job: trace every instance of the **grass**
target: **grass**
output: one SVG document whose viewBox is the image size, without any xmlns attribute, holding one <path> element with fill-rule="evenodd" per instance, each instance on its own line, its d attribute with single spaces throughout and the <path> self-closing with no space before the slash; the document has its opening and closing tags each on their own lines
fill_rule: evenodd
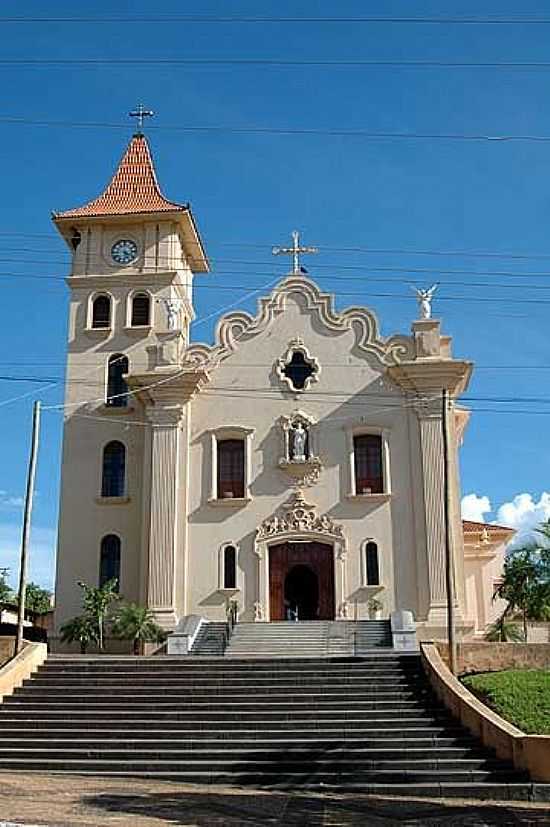
<svg viewBox="0 0 550 827">
<path fill-rule="evenodd" d="M 550 670 L 506 670 L 505 671 L 465 676 L 462 680 L 465 686 L 488 706 L 508 721 L 526 733 L 531 734 L 550 734 Z"/>
</svg>

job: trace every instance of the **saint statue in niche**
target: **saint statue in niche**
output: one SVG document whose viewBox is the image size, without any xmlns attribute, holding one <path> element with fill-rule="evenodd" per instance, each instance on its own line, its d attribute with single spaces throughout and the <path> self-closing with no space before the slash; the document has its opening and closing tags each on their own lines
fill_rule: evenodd
<svg viewBox="0 0 550 827">
<path fill-rule="evenodd" d="M 308 434 L 302 422 L 298 421 L 291 430 L 290 457 L 291 461 L 296 462 L 305 462 L 307 458 L 306 454 L 307 448 L 307 440 Z"/>
</svg>

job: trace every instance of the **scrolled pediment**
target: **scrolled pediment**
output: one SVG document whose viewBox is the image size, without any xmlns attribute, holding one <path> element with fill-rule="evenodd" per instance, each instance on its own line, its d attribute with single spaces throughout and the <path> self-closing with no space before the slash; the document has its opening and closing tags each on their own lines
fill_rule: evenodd
<svg viewBox="0 0 550 827">
<path fill-rule="evenodd" d="M 243 311 L 231 313 L 221 318 L 217 326 L 214 345 L 194 344 L 187 349 L 186 359 L 195 364 L 214 367 L 237 350 L 239 343 L 248 341 L 269 328 L 284 311 L 290 297 L 299 297 L 306 311 L 315 316 L 318 323 L 327 330 L 337 334 L 353 330 L 355 337 L 355 346 L 365 357 L 374 356 L 382 367 L 396 365 L 406 360 L 414 359 L 414 344 L 410 337 L 400 335 L 384 338 L 380 336 L 377 319 L 373 312 L 363 307 L 350 307 L 340 313 L 335 310 L 333 294 L 323 292 L 313 281 L 302 276 L 289 276 L 279 283 L 270 296 L 259 299 L 257 315 L 253 316 Z"/>
<path fill-rule="evenodd" d="M 305 534 L 324 535 L 330 538 L 344 540 L 343 527 L 339 524 L 334 522 L 330 516 L 317 514 L 314 506 L 306 502 L 301 491 L 297 491 L 291 501 L 281 513 L 272 516 L 263 521 L 257 530 L 256 541 L 263 541 L 279 535 L 296 534 Z"/>
</svg>

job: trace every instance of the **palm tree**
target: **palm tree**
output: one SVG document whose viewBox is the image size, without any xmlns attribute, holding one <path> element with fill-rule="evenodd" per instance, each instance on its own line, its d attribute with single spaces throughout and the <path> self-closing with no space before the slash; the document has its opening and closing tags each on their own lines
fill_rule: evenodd
<svg viewBox="0 0 550 827">
<path fill-rule="evenodd" d="M 115 616 L 113 624 L 113 633 L 117 638 L 133 641 L 133 651 L 135 655 L 139 654 L 141 643 L 148 642 L 161 642 L 165 636 L 164 630 L 155 622 L 152 612 L 148 608 L 135 603 L 129 603 L 121 606 Z"/>
<path fill-rule="evenodd" d="M 88 645 L 98 642 L 98 629 L 95 620 L 87 614 L 83 614 L 75 617 L 65 623 L 60 630 L 61 640 L 66 643 L 78 642 L 80 645 L 80 653 L 85 655 Z"/>
</svg>

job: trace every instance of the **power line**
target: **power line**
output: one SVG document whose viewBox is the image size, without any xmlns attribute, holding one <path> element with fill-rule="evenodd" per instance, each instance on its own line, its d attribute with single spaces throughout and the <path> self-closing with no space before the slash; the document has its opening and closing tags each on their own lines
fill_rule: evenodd
<svg viewBox="0 0 550 827">
<path fill-rule="evenodd" d="M 281 67 L 348 68 L 444 69 L 494 69 L 512 71 L 517 69 L 524 70 L 550 69 L 550 61 L 454 61 L 432 60 L 332 59 L 238 58 L 105 58 L 0 58 L 0 66 L 31 67 L 57 66 L 61 67 L 80 66 L 130 66 L 135 67 L 168 66 L 175 67 L 198 66 L 262 67 L 273 68 Z"/>
<path fill-rule="evenodd" d="M 358 253 L 372 255 L 401 255 L 424 256 L 461 257 L 530 260 L 550 260 L 550 253 L 530 254 L 511 252 L 475 250 L 471 249 L 435 249 L 397 248 L 384 248 L 357 246 L 338 246 L 327 244 L 320 248 L 322 252 L 327 251 L 343 253 Z M 213 246 L 220 245 L 225 246 L 248 247 L 266 250 L 271 249 L 275 242 L 273 240 L 264 242 L 247 242 L 215 240 L 211 242 Z M 0 237 L 43 238 L 58 242 L 60 238 L 56 232 L 43 233 L 24 233 L 16 231 L 0 231 Z"/>
<path fill-rule="evenodd" d="M 476 142 L 521 142 L 550 143 L 550 135 L 524 134 L 451 133 L 387 131 L 376 131 L 364 129 L 332 129 L 285 127 L 189 125 L 148 125 L 148 131 L 173 131 L 189 133 L 252 134 L 343 137 L 388 140 L 433 140 Z M 123 123 L 103 122 L 56 121 L 2 116 L 0 122 L 9 125 L 25 125 L 69 128 L 114 129 L 128 131 L 128 125 Z"/>
<path fill-rule="evenodd" d="M 198 15 L 130 16 L 81 16 L 77 17 L 57 16 L 42 17 L 34 16 L 12 16 L 0 18 L 0 24 L 43 23 L 78 24 L 164 24 L 185 23 L 208 24 L 346 24 L 468 25 L 539 25 L 550 24 L 550 18 L 542 16 L 509 17 L 493 16 L 384 16 L 380 15 L 358 16 L 305 16 L 301 17 L 287 16 L 216 16 Z"/>
</svg>

